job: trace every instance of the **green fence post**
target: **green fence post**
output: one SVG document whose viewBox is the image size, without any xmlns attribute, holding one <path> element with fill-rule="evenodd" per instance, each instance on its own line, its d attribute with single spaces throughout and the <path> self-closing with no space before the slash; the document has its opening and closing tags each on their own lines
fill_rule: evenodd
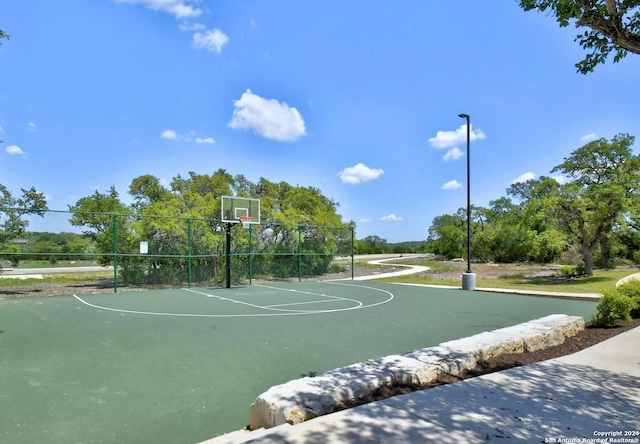
<svg viewBox="0 0 640 444">
<path fill-rule="evenodd" d="M 299 223 L 298 228 L 298 252 L 299 278 L 299 282 L 301 282 L 302 278 L 302 241 L 301 226 Z"/>
<path fill-rule="evenodd" d="M 114 293 L 117 293 L 117 285 L 118 287 L 117 280 L 117 219 L 115 214 L 112 215 L 113 229 L 113 254 L 114 258 L 113 262 L 114 274 Z"/>
<path fill-rule="evenodd" d="M 252 285 L 252 281 L 253 261 L 252 238 L 252 230 L 253 224 L 250 224 L 249 227 L 249 281 L 250 285 Z"/>
<path fill-rule="evenodd" d="M 353 226 L 351 226 L 351 278 L 353 281 L 354 277 L 354 263 L 355 243 L 355 231 Z"/>
<path fill-rule="evenodd" d="M 232 240 L 231 232 L 233 224 L 227 221 L 226 226 L 226 242 L 225 251 L 226 261 L 225 265 L 226 283 L 226 288 L 231 288 L 231 238 Z"/>
<path fill-rule="evenodd" d="M 188 237 L 188 288 L 191 288 L 192 278 L 192 259 L 191 255 L 192 251 L 191 246 L 192 241 L 191 226 L 191 219 L 189 218 L 187 219 Z"/>
</svg>

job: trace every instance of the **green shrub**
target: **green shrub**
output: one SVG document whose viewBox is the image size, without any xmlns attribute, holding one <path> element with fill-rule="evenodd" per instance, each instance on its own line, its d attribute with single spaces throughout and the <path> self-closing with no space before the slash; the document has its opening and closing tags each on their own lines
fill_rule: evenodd
<svg viewBox="0 0 640 444">
<path fill-rule="evenodd" d="M 583 264 L 579 264 L 574 266 L 563 265 L 559 271 L 562 276 L 568 277 L 572 277 L 579 276 L 584 274 L 584 266 Z"/>
<path fill-rule="evenodd" d="M 631 320 L 630 312 L 636 305 L 635 301 L 630 297 L 616 289 L 605 292 L 596 307 L 597 312 L 592 318 L 592 323 L 597 326 L 614 326 L 618 320 L 628 321 Z"/>
<path fill-rule="evenodd" d="M 632 318 L 640 318 L 640 281 L 633 279 L 622 285 L 617 288 L 619 292 L 629 297 L 634 301 L 635 305 L 631 310 L 630 314 Z"/>
<path fill-rule="evenodd" d="M 609 268 L 615 268 L 629 266 L 633 266 L 634 262 L 632 260 L 620 257 L 615 257 L 610 259 L 609 264 Z"/>
</svg>

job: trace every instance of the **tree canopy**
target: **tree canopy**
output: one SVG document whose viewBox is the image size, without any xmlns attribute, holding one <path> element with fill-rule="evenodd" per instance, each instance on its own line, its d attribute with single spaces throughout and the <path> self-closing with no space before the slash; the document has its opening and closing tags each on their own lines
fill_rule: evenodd
<svg viewBox="0 0 640 444">
<path fill-rule="evenodd" d="M 562 163 L 554 168 L 551 172 L 560 172 L 574 180 L 559 187 L 556 200 L 557 206 L 562 211 L 559 215 L 563 221 L 565 229 L 579 239 L 585 267 L 585 274 L 591 274 L 593 269 L 593 253 L 599 245 L 603 256 L 603 266 L 607 261 L 609 235 L 626 212 L 640 204 L 640 156 L 633 155 L 631 148 L 635 138 L 627 134 L 619 134 L 609 141 L 603 138 L 591 142 L 576 150 Z"/>
<path fill-rule="evenodd" d="M 93 239 L 99 251 L 113 251 L 116 231 L 118 252 L 135 252 L 140 242 L 145 240 L 158 257 L 154 258 L 149 276 L 180 269 L 176 258 L 189 249 L 191 254 L 198 257 L 198 267 L 205 271 L 219 267 L 219 258 L 224 252 L 227 227 L 221 220 L 221 196 L 228 195 L 257 198 L 261 200 L 261 225 L 252 230 L 235 230 L 232 247 L 247 250 L 251 236 L 254 252 L 259 254 L 253 263 L 255 272 L 266 271 L 281 277 L 298 272 L 299 263 L 291 253 L 304 251 L 313 253 L 304 258 L 304 274 L 321 274 L 330 264 L 332 255 L 351 240 L 352 223 L 344 223 L 337 211 L 338 204 L 324 196 L 318 188 L 293 186 L 285 182 L 274 183 L 262 178 L 255 184 L 242 175 L 233 176 L 222 168 L 210 175 L 189 172 L 187 176 L 177 175 L 167 187 L 154 175 L 143 175 L 132 180 L 128 191 L 134 202 L 126 206 L 113 186 L 107 195 L 99 192 L 80 199 L 68 209 L 74 212 L 71 223 L 84 229 L 84 233 Z M 139 272 L 142 259 L 127 254 L 118 260 L 119 267 L 126 272 L 125 280 Z M 109 264 L 114 258 L 103 254 L 99 259 L 104 264 Z M 247 266 L 238 258 L 234 258 L 238 266 Z M 282 256 L 278 260 L 272 259 L 278 255 Z"/>
<path fill-rule="evenodd" d="M 28 221 L 24 220 L 22 216 L 33 214 L 42 216 L 47 209 L 46 200 L 44 194 L 39 192 L 33 187 L 28 190 L 22 189 L 22 196 L 17 198 L 13 196 L 10 192 L 4 185 L 0 184 L 0 246 L 8 251 L 17 249 L 15 245 L 6 245 L 23 235 L 28 225 Z"/>
<path fill-rule="evenodd" d="M 507 190 L 507 196 L 491 202 L 489 208 L 472 207 L 472 256 L 483 261 L 514 262 L 523 261 L 550 262 L 558 259 L 573 248 L 578 252 L 585 275 L 593 272 L 595 252 L 599 252 L 603 268 L 610 265 L 612 251 L 634 260 L 640 259 L 640 223 L 640 157 L 632 153 L 633 137 L 627 134 L 619 134 L 609 141 L 603 138 L 589 143 L 575 150 L 563 162 L 552 169 L 551 173 L 560 173 L 570 180 L 566 182 L 543 176 L 538 179 L 513 184 Z M 464 255 L 466 210 L 460 209 L 456 214 L 435 217 L 429 232 L 428 245 L 432 252 L 450 258 Z"/>
<path fill-rule="evenodd" d="M 520 7 L 526 11 L 535 10 L 542 12 L 550 11 L 562 28 L 574 22 L 577 27 L 588 28 L 584 33 L 578 34 L 575 40 L 586 50 L 590 51 L 583 60 L 576 64 L 579 73 L 585 74 L 592 72 L 597 65 L 605 62 L 612 53 L 614 62 L 618 62 L 630 52 L 640 55 L 640 0 L 520 0 Z"/>
</svg>

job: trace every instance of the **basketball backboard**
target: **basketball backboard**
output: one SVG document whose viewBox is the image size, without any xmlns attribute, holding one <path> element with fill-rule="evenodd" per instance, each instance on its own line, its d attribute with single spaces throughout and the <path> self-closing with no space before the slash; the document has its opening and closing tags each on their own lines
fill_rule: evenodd
<svg viewBox="0 0 640 444">
<path fill-rule="evenodd" d="M 251 217 L 250 223 L 255 224 L 260 224 L 260 199 L 251 198 L 228 196 L 221 196 L 222 202 L 221 209 L 222 207 L 221 221 L 229 223 L 241 223 L 240 217 Z"/>
</svg>

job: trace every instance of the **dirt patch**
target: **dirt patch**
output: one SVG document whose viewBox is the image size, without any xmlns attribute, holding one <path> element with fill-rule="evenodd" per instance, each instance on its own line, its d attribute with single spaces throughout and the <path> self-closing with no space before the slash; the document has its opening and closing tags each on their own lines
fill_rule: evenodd
<svg viewBox="0 0 640 444">
<path fill-rule="evenodd" d="M 521 276 L 523 280 L 530 280 L 541 279 L 557 281 L 565 281 L 571 278 L 560 274 L 561 266 L 550 264 L 551 265 L 525 264 L 491 264 L 472 263 L 472 270 L 479 279 L 497 279 L 509 276 Z M 467 270 L 467 266 L 466 262 L 453 260 L 454 261 L 441 261 L 442 270 L 430 270 L 418 274 L 415 276 L 428 276 L 432 279 L 445 281 L 460 280 L 462 274 Z M 407 258 L 394 261 L 400 264 L 417 264 L 424 259 Z"/>
</svg>

